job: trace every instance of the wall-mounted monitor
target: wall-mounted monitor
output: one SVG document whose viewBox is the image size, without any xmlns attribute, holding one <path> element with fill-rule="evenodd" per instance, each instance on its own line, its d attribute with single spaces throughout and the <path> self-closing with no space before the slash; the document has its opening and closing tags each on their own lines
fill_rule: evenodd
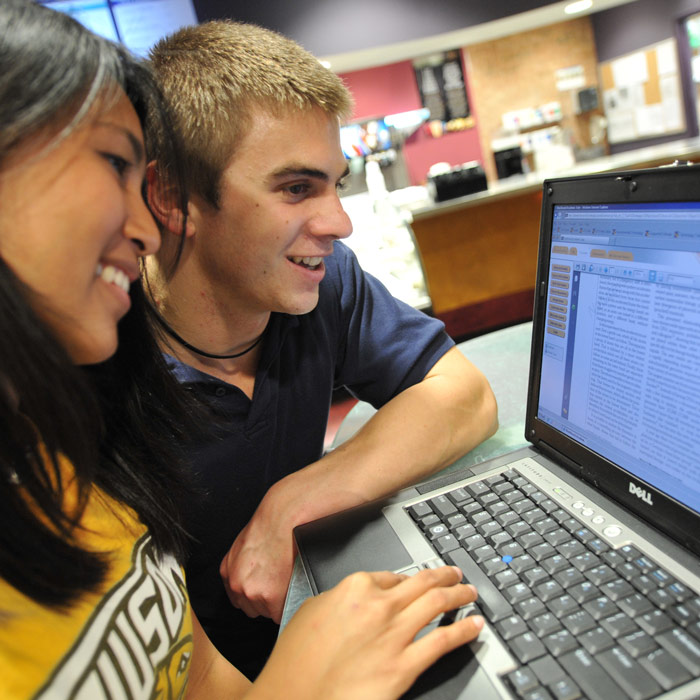
<svg viewBox="0 0 700 700">
<path fill-rule="evenodd" d="M 94 32 L 111 40 L 121 42 L 133 53 L 145 57 L 150 49 L 158 40 L 183 26 L 197 24 L 198 21 L 192 0 L 39 0 L 44 4 L 53 9 L 69 14 L 86 27 Z"/>
</svg>

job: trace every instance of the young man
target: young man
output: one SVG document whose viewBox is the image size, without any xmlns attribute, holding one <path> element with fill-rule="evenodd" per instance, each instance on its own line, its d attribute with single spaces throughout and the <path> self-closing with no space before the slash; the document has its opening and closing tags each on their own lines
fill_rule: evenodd
<svg viewBox="0 0 700 700">
<path fill-rule="evenodd" d="M 353 230 L 336 192 L 348 169 L 339 143 L 339 120 L 351 112 L 351 98 L 340 80 L 294 42 L 262 28 L 228 22 L 213 22 L 179 31 L 153 48 L 151 62 L 183 136 L 190 191 L 184 249 L 177 266 L 172 261 L 182 223 L 178 208 L 151 196 L 151 205 L 163 225 L 163 247 L 147 269 L 148 283 L 163 320 L 164 337 L 178 378 L 214 406 L 221 419 L 211 440 L 191 456 L 203 493 L 188 517 L 196 542 L 187 572 L 194 609 L 214 644 L 239 667 L 254 678 L 274 641 L 294 560 L 292 529 L 298 524 L 387 495 L 444 467 L 494 433 L 497 424 L 495 400 L 486 379 L 456 348 L 440 323 L 396 300 L 373 278 L 363 273 L 351 251 L 340 242 Z M 333 389 L 342 385 L 380 410 L 352 440 L 323 457 L 323 442 Z M 166 174 L 165 163 L 148 171 L 151 184 Z"/>
</svg>

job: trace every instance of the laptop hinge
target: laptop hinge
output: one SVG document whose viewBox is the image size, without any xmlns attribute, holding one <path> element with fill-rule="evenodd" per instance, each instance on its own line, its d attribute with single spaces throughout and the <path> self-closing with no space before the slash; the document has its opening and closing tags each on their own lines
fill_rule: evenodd
<svg viewBox="0 0 700 700">
<path fill-rule="evenodd" d="M 541 441 L 536 444 L 538 450 L 571 473 L 575 476 L 584 480 L 589 483 L 595 483 L 595 480 L 589 472 L 580 464 L 568 457 L 546 442 Z"/>
</svg>

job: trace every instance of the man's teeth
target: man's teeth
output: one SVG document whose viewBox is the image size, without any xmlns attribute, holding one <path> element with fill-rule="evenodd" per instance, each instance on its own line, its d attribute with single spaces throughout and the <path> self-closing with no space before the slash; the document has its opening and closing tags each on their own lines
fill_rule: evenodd
<svg viewBox="0 0 700 700">
<path fill-rule="evenodd" d="M 130 286 L 128 275 L 118 268 L 112 265 L 106 265 L 98 264 L 96 270 L 96 275 L 108 283 L 114 284 L 128 293 Z"/>
<path fill-rule="evenodd" d="M 290 258 L 294 263 L 298 264 L 302 264 L 308 267 L 317 267 L 322 261 L 322 257 L 300 257 L 294 256 Z"/>
</svg>

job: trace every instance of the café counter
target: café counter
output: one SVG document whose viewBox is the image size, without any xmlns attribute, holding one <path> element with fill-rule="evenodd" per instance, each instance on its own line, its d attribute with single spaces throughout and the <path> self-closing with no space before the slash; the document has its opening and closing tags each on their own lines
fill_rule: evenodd
<svg viewBox="0 0 700 700">
<path fill-rule="evenodd" d="M 531 318 L 536 266 L 543 181 L 548 178 L 645 168 L 700 159 L 700 138 L 681 140 L 581 162 L 565 170 L 518 175 L 493 183 L 485 191 L 437 203 L 424 199 L 402 204 L 412 217 L 410 226 L 419 251 L 434 315 L 442 319 L 452 337 L 466 337 Z"/>
</svg>

